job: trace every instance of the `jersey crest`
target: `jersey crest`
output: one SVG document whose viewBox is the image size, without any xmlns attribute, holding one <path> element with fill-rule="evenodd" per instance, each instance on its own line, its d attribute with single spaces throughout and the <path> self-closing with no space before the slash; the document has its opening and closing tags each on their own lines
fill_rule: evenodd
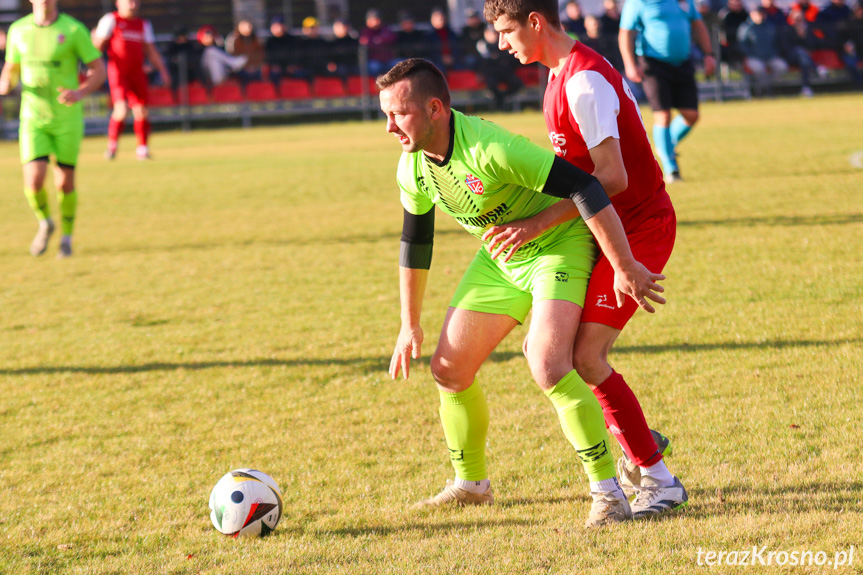
<svg viewBox="0 0 863 575">
<path fill-rule="evenodd" d="M 482 181 L 476 177 L 471 174 L 467 174 L 465 182 L 470 191 L 475 194 L 480 195 L 484 193 L 484 187 Z"/>
</svg>

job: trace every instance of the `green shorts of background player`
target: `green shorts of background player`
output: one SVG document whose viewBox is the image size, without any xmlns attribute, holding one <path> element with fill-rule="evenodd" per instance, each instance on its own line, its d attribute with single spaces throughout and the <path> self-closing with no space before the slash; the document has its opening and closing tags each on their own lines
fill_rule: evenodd
<svg viewBox="0 0 863 575">
<path fill-rule="evenodd" d="M 20 155 L 23 167 L 25 196 L 39 223 L 39 228 L 30 249 L 32 255 L 37 256 L 45 253 L 50 237 L 56 228 L 50 213 L 45 185 L 50 157 L 56 158 L 54 177 L 61 220 L 62 237 L 59 257 L 69 257 L 72 252 L 72 237 L 77 209 L 77 194 L 75 184 L 75 169 L 83 134 L 83 123 L 67 123 L 58 129 L 32 127 L 22 123 L 19 133 Z"/>
</svg>

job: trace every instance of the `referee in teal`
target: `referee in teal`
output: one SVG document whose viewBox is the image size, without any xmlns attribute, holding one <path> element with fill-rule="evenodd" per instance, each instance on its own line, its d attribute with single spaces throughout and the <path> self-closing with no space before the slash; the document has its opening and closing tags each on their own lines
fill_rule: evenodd
<svg viewBox="0 0 863 575">
<path fill-rule="evenodd" d="M 661 161 L 666 185 L 682 180 L 676 156 L 676 147 L 688 134 L 698 119 L 698 95 L 691 58 L 691 45 L 693 37 L 705 55 L 704 60 L 705 76 L 711 76 L 715 69 L 715 61 L 708 31 L 694 5 L 693 0 L 678 3 L 678 0 L 626 0 L 621 15 L 619 38 L 620 50 L 624 61 L 626 75 L 630 80 L 641 83 L 653 113 L 653 141 Z M 676 109 L 681 113 L 671 121 L 671 109 Z"/>
</svg>

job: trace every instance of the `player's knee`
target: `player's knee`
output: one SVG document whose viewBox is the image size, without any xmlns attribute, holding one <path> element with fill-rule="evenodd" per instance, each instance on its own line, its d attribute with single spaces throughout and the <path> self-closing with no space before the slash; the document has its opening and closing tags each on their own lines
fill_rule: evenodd
<svg viewBox="0 0 863 575">
<path fill-rule="evenodd" d="M 463 391 L 462 388 L 466 389 L 469 385 L 465 386 L 462 380 L 464 379 L 458 371 L 454 364 L 436 353 L 431 359 L 430 364 L 430 370 L 432 375 L 438 386 L 448 391 L 455 392 Z"/>
<path fill-rule="evenodd" d="M 592 349 L 578 349 L 577 347 L 573 360 L 575 369 L 583 380 L 588 383 L 595 385 L 601 383 L 602 375 L 606 368 L 607 362 L 603 356 Z"/>
<path fill-rule="evenodd" d="M 543 350 L 534 350 L 527 348 L 527 354 L 528 364 L 533 378 L 540 387 L 545 390 L 552 388 L 572 370 L 572 364 L 563 358 L 554 357 Z"/>
</svg>

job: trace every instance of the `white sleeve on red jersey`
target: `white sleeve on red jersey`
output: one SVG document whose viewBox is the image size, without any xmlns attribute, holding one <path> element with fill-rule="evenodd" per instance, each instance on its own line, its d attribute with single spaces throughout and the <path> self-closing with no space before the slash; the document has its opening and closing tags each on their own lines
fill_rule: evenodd
<svg viewBox="0 0 863 575">
<path fill-rule="evenodd" d="M 106 39 L 111 37 L 116 25 L 116 21 L 114 13 L 106 13 L 99 21 L 94 33 L 96 37 Z"/>
<path fill-rule="evenodd" d="M 145 20 L 143 25 L 144 39 L 144 43 L 151 44 L 155 44 L 155 37 L 152 25 L 149 20 Z"/>
<path fill-rule="evenodd" d="M 620 139 L 617 118 L 620 111 L 620 102 L 615 90 L 601 73 L 591 70 L 581 70 L 567 80 L 565 88 L 569 109 L 577 123 L 587 148 L 592 149 L 609 137 Z"/>
</svg>

